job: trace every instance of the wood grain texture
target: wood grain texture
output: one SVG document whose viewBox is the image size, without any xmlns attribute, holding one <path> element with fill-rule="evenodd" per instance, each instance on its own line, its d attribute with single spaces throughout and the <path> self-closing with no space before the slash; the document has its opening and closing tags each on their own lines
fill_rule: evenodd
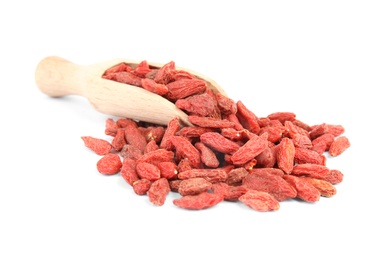
<svg viewBox="0 0 390 260">
<path fill-rule="evenodd" d="M 191 125 L 186 114 L 175 106 L 173 103 L 158 95 L 139 87 L 101 78 L 107 69 L 124 62 L 128 64 L 138 64 L 141 62 L 125 59 L 115 59 L 98 63 L 91 65 L 78 65 L 60 57 L 50 56 L 42 60 L 37 66 L 35 74 L 35 80 L 38 87 L 43 93 L 53 97 L 59 97 L 69 95 L 77 95 L 84 96 L 97 111 L 106 114 L 121 117 L 131 118 L 137 120 L 154 123 L 162 125 L 167 125 L 172 118 L 178 117 L 182 125 Z M 225 91 L 213 80 L 201 74 L 188 69 L 178 67 L 176 69 L 185 70 L 202 79 L 206 82 L 207 86 L 216 93 L 221 93 L 226 95 Z M 164 64 L 148 62 L 149 66 L 162 67 Z"/>
</svg>

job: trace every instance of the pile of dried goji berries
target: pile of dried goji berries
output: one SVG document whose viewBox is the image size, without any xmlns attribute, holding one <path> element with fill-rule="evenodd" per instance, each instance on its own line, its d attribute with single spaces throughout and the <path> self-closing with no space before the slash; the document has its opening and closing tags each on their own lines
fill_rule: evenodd
<svg viewBox="0 0 390 260">
<path fill-rule="evenodd" d="M 321 196 L 330 197 L 337 193 L 334 185 L 343 181 L 343 175 L 338 169 L 329 169 L 326 165 L 326 153 L 332 156 L 338 156 L 350 146 L 349 140 L 343 134 L 345 129 L 340 125 L 328 124 L 308 125 L 297 119 L 293 112 L 277 112 L 264 117 L 258 117 L 240 101 L 236 102 L 227 97 L 208 89 L 206 83 L 185 71 L 177 70 L 173 61 L 160 68 L 152 68 L 145 60 L 135 67 L 123 63 L 107 70 L 103 78 L 142 87 L 166 98 L 187 113 L 192 126 L 182 126 L 177 118 L 173 118 L 167 126 L 156 125 L 127 118 L 114 119 L 110 118 L 106 119 L 105 134 L 110 138 L 106 140 L 89 136 L 82 136 L 85 145 L 101 157 L 97 163 L 97 170 L 102 174 L 110 175 L 119 173 L 132 188 L 136 194 L 148 196 L 151 203 L 159 206 L 163 205 L 169 192 L 178 192 L 182 197 L 173 200 L 174 205 L 188 209 L 204 209 L 215 205 L 224 200 L 237 201 L 259 211 L 270 211 L 279 209 L 280 202 L 289 199 L 297 199 L 309 202 L 317 202 Z"/>
</svg>

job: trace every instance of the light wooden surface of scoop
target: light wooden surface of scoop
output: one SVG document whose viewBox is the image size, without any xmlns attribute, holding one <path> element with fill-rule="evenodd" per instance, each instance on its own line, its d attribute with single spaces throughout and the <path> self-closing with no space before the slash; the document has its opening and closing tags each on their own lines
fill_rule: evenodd
<svg viewBox="0 0 390 260">
<path fill-rule="evenodd" d="M 90 65 L 81 65 L 73 63 L 60 57 L 51 56 L 41 60 L 36 69 L 35 76 L 36 83 L 39 89 L 44 93 L 53 97 L 59 97 L 69 95 L 77 95 L 84 96 L 97 111 L 109 115 L 130 118 L 136 120 L 165 125 L 174 117 L 178 117 L 183 125 L 191 125 L 186 114 L 172 103 L 163 97 L 148 91 L 140 87 L 130 85 L 102 78 L 102 76 L 107 69 L 124 62 L 130 65 L 136 65 L 142 62 L 125 59 L 115 59 Z M 226 94 L 222 88 L 213 80 L 201 74 L 185 68 L 176 67 L 176 69 L 184 70 L 205 81 L 208 87 L 216 93 Z M 150 66 L 160 68 L 165 64 L 159 63 L 147 62 Z"/>
</svg>

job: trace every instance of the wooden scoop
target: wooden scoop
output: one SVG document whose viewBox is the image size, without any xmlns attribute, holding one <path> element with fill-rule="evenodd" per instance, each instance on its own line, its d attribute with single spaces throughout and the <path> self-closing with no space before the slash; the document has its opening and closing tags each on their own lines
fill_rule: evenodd
<svg viewBox="0 0 390 260">
<path fill-rule="evenodd" d="M 143 88 L 102 78 L 102 76 L 107 69 L 124 62 L 131 66 L 139 64 L 141 61 L 137 61 L 122 59 L 115 59 L 87 66 L 78 65 L 59 57 L 51 56 L 42 60 L 37 66 L 35 76 L 36 83 L 39 89 L 44 93 L 53 97 L 59 97 L 67 95 L 81 95 L 88 99 L 89 101 L 96 110 L 105 114 L 133 119 L 163 125 L 167 125 L 172 118 L 178 117 L 183 125 L 191 125 L 186 114 L 171 102 L 161 96 L 148 91 Z M 215 82 L 211 79 L 196 72 L 184 68 L 176 67 L 176 69 L 184 70 L 205 81 L 208 87 L 216 93 L 226 94 L 222 88 Z M 151 67 L 161 68 L 164 64 L 148 62 Z"/>
</svg>

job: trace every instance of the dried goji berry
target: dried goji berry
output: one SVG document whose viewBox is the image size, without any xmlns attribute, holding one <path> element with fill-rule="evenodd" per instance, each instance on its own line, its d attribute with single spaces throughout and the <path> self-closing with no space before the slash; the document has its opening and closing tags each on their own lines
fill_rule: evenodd
<svg viewBox="0 0 390 260">
<path fill-rule="evenodd" d="M 299 177 L 291 175 L 284 175 L 283 178 L 291 185 L 292 185 L 297 192 L 297 198 L 299 198 L 305 201 L 310 202 L 314 202 L 318 201 L 320 197 L 320 193 L 317 188 L 316 188 L 312 185 L 310 183 L 306 182 Z"/>
<path fill-rule="evenodd" d="M 117 124 L 114 120 L 115 119 L 109 118 L 107 120 L 106 118 L 105 129 L 105 133 L 106 135 L 115 136 L 118 129 L 119 128 Z"/>
<path fill-rule="evenodd" d="M 201 136 L 203 134 L 207 132 L 211 132 L 215 130 L 211 128 L 200 127 L 194 126 L 186 126 L 188 127 L 183 127 L 178 131 L 176 132 L 176 136 L 177 135 L 189 138 L 197 138 Z"/>
<path fill-rule="evenodd" d="M 299 164 L 309 163 L 316 164 L 323 164 L 324 160 L 322 156 L 318 153 L 312 150 L 304 148 L 296 147 L 295 149 L 295 153 L 294 158 L 295 162 Z"/>
<path fill-rule="evenodd" d="M 108 68 L 105 72 L 105 74 L 109 74 L 123 71 L 129 71 L 129 72 L 133 69 L 130 66 L 123 62 L 121 63 L 120 63 L 110 68 Z"/>
<path fill-rule="evenodd" d="M 279 120 L 283 125 L 285 121 L 294 121 L 296 116 L 295 113 L 289 112 L 276 112 L 268 115 L 267 117 L 272 120 Z"/>
<path fill-rule="evenodd" d="M 84 141 L 84 145 L 99 155 L 105 155 L 111 152 L 112 146 L 107 140 L 99 139 L 101 138 L 96 138 L 89 136 L 83 136 L 80 138 Z"/>
<path fill-rule="evenodd" d="M 183 180 L 176 179 L 174 180 L 169 180 L 169 182 L 170 188 L 172 192 L 178 192 L 178 187 L 179 189 L 180 184 Z"/>
<path fill-rule="evenodd" d="M 208 191 L 212 187 L 212 183 L 203 178 L 189 178 L 191 179 L 186 179 L 181 182 L 179 186 L 178 191 L 182 196 L 191 195 L 195 195 L 204 192 Z"/>
<path fill-rule="evenodd" d="M 168 180 L 164 178 L 160 178 L 152 183 L 148 191 L 147 192 L 148 197 L 150 202 L 157 206 L 162 206 L 165 202 L 166 198 L 170 191 L 170 188 Z"/>
<path fill-rule="evenodd" d="M 242 180 L 248 175 L 248 171 L 243 167 L 237 167 L 239 168 L 234 168 L 227 172 L 227 177 L 225 182 L 229 185 L 232 186 L 242 185 Z"/>
<path fill-rule="evenodd" d="M 182 99 L 192 95 L 204 93 L 206 90 L 207 86 L 205 82 L 205 81 L 197 79 L 180 79 L 182 80 L 173 81 L 167 84 L 168 92 L 163 96 L 167 99 L 174 102 L 175 101 L 179 99 Z"/>
<path fill-rule="evenodd" d="M 273 196 L 270 194 L 266 192 L 254 190 L 248 190 L 245 194 L 239 197 L 239 201 L 240 201 L 249 207 L 257 211 L 264 212 L 278 210 L 280 207 L 279 201 Z"/>
<path fill-rule="evenodd" d="M 162 66 L 161 68 L 157 70 L 155 75 L 154 78 L 155 82 L 162 84 L 167 84 L 171 81 L 173 80 L 175 68 L 175 63 L 174 61 L 170 61 Z"/>
<path fill-rule="evenodd" d="M 294 164 L 295 151 L 295 147 L 291 139 L 284 137 L 286 138 L 282 138 L 282 139 L 278 146 L 278 150 L 276 154 L 276 159 L 278 167 L 288 174 L 292 171 Z"/>
<path fill-rule="evenodd" d="M 209 167 L 214 168 L 218 167 L 220 163 L 215 153 L 211 149 L 201 142 L 197 142 L 196 144 L 195 142 L 195 146 L 200 152 L 201 156 L 201 160 L 205 165 Z"/>
<path fill-rule="evenodd" d="M 329 154 L 332 156 L 337 156 L 344 152 L 344 151 L 350 147 L 350 143 L 348 138 L 345 136 L 340 136 L 333 141 L 329 148 Z"/>
<path fill-rule="evenodd" d="M 151 72 L 151 70 L 146 60 L 143 60 L 131 71 L 136 75 L 143 78 L 150 72 Z"/>
<path fill-rule="evenodd" d="M 343 181 L 343 177 L 344 177 L 343 173 L 339 170 L 335 169 L 330 169 L 327 175 L 325 175 L 322 179 L 331 183 L 332 184 L 337 184 Z"/>
<path fill-rule="evenodd" d="M 214 96 L 216 96 L 218 106 L 222 115 L 236 114 L 237 110 L 237 106 L 235 102 L 231 99 L 219 93 L 218 93 Z"/>
<path fill-rule="evenodd" d="M 148 193 L 146 192 L 150 189 L 152 182 L 150 180 L 144 179 L 139 179 L 133 183 L 133 191 L 138 195 L 144 195 Z"/>
<path fill-rule="evenodd" d="M 176 69 L 172 71 L 171 75 L 171 79 L 172 81 L 176 81 L 182 79 L 191 79 L 195 77 L 190 73 L 186 71 L 182 70 L 178 70 Z"/>
<path fill-rule="evenodd" d="M 160 143 L 165 133 L 165 128 L 161 126 L 156 126 L 154 127 L 147 127 L 144 132 L 143 131 L 146 141 L 148 142 L 152 140 L 153 140 L 158 144 Z"/>
<path fill-rule="evenodd" d="M 333 134 L 327 133 L 326 133 L 313 140 L 312 141 L 312 146 L 313 144 L 312 150 L 314 150 L 321 154 L 327 150 L 328 150 L 330 146 L 333 142 L 335 138 Z M 322 143 L 324 143 L 324 149 L 318 150 L 319 149 L 317 148 L 322 146 Z"/>
<path fill-rule="evenodd" d="M 130 72 L 125 71 L 121 71 L 112 75 L 114 80 L 121 83 L 128 84 L 136 86 L 140 86 L 142 85 L 141 80 L 142 78 L 137 76 Z"/>
<path fill-rule="evenodd" d="M 328 125 L 325 123 L 324 123 L 314 126 L 310 132 L 310 136 L 311 140 L 313 140 L 324 134 L 326 134 L 328 131 Z"/>
<path fill-rule="evenodd" d="M 248 190 L 246 187 L 242 186 L 231 186 L 223 182 L 220 182 L 213 184 L 211 188 L 213 192 L 214 193 L 219 194 L 223 196 L 224 200 L 233 201 L 235 201 L 239 199 L 239 197 L 246 193 Z"/>
<path fill-rule="evenodd" d="M 111 175 L 120 172 L 122 165 L 121 159 L 120 159 L 119 155 L 112 153 L 110 153 L 105 155 L 100 159 L 98 160 L 97 165 L 97 170 L 102 174 Z"/>
<path fill-rule="evenodd" d="M 193 124 L 197 126 L 208 128 L 230 128 L 235 126 L 235 123 L 232 122 L 228 120 L 224 119 L 215 118 L 211 117 L 202 117 L 193 115 L 189 115 L 188 118 L 189 121 Z"/>
<path fill-rule="evenodd" d="M 284 130 L 284 128 L 275 126 L 267 126 L 260 129 L 259 134 L 266 133 L 268 134 L 268 141 L 275 143 L 280 141 L 283 136 Z"/>
<path fill-rule="evenodd" d="M 222 201 L 224 199 L 222 195 L 213 193 L 205 192 L 195 195 L 190 195 L 184 196 L 178 199 L 173 200 L 174 205 L 186 209 L 195 210 L 199 210 L 209 208 L 216 205 Z"/>
<path fill-rule="evenodd" d="M 116 133 L 115 136 L 111 142 L 111 144 L 115 151 L 119 152 L 120 151 L 121 151 L 126 143 L 125 136 L 125 130 L 123 128 L 119 128 Z"/>
<path fill-rule="evenodd" d="M 339 125 L 327 124 L 328 128 L 328 133 L 331 134 L 336 137 L 344 133 L 345 131 L 344 127 L 341 125 Z"/>
<path fill-rule="evenodd" d="M 174 156 L 175 156 L 174 152 L 166 150 L 167 149 L 159 149 L 143 154 L 137 161 L 138 163 L 143 162 L 145 162 L 153 164 L 157 166 L 160 162 L 174 162 Z"/>
<path fill-rule="evenodd" d="M 179 136 L 172 136 L 169 140 L 172 144 L 175 150 L 176 154 L 176 160 L 179 160 L 183 158 L 187 158 L 191 164 L 191 167 L 196 168 L 200 168 L 201 166 L 201 161 L 200 152 L 195 147 L 187 138 Z"/>
<path fill-rule="evenodd" d="M 182 110 L 186 111 L 188 114 L 193 115 L 205 117 L 210 116 L 212 116 L 215 112 L 214 100 L 213 99 L 208 93 L 203 93 L 201 94 L 193 95 L 183 99 L 178 99 L 175 103 L 176 106 Z"/>
<path fill-rule="evenodd" d="M 252 132 L 256 134 L 258 134 L 260 130 L 260 127 L 257 120 L 257 116 L 244 105 L 242 101 L 239 101 L 236 103 L 237 107 L 237 116 L 242 126 Z"/>
<path fill-rule="evenodd" d="M 152 140 L 150 141 L 149 141 L 145 147 L 144 153 L 148 153 L 152 151 L 158 150 L 159 148 L 158 144 L 154 141 L 156 140 Z"/>
<path fill-rule="evenodd" d="M 312 129 L 313 128 L 309 125 L 297 119 L 296 119 L 292 121 L 293 124 L 300 127 L 301 128 L 307 131 L 308 132 L 310 132 Z"/>
<path fill-rule="evenodd" d="M 240 148 L 240 145 L 226 138 L 219 133 L 215 132 L 206 132 L 200 136 L 200 141 L 212 149 L 216 151 L 218 151 L 222 153 L 228 153 L 232 154 Z"/>
<path fill-rule="evenodd" d="M 136 160 L 137 160 L 142 157 L 143 153 L 141 150 L 135 147 L 134 146 L 129 144 L 125 144 L 122 149 L 121 148 L 120 155 L 124 158 L 130 158 Z"/>
<path fill-rule="evenodd" d="M 319 190 L 321 196 L 326 197 L 330 197 L 336 194 L 337 192 L 336 188 L 329 182 L 321 179 L 318 179 L 310 177 L 305 177 L 301 179 L 309 183 Z"/>
<path fill-rule="evenodd" d="M 280 176 L 264 172 L 253 172 L 247 175 L 243 180 L 243 185 L 249 189 L 267 192 L 274 196 L 278 201 L 283 201 L 291 198 L 295 198 L 297 194 L 296 190 Z"/>
<path fill-rule="evenodd" d="M 296 135 L 302 135 L 307 137 L 310 138 L 310 131 L 306 130 L 307 128 L 308 127 L 303 128 L 292 121 L 286 121 L 284 122 L 285 132 L 286 130 L 285 135 L 291 137 L 289 138 L 293 138 Z M 309 129 L 311 129 L 310 127 Z"/>
<path fill-rule="evenodd" d="M 274 167 L 276 162 L 276 158 L 275 154 L 271 148 L 269 147 L 268 147 L 257 156 L 255 158 L 259 167 L 268 168 Z"/>
<path fill-rule="evenodd" d="M 249 161 L 253 159 L 266 149 L 268 146 L 268 133 L 265 132 L 259 136 L 255 136 L 250 139 L 242 146 L 235 152 L 232 155 L 231 159 L 234 165 L 242 165 Z"/>
<path fill-rule="evenodd" d="M 294 166 L 291 172 L 291 174 L 299 176 L 305 176 L 317 178 L 322 179 L 329 174 L 329 168 L 323 165 L 309 163 L 305 163 L 303 164 L 298 164 Z"/>
<path fill-rule="evenodd" d="M 151 181 L 155 181 L 159 179 L 161 175 L 160 172 L 159 168 L 155 165 L 150 163 L 145 162 L 141 162 L 136 164 L 136 171 L 139 177 L 143 179 L 147 179 Z"/>
<path fill-rule="evenodd" d="M 168 87 L 166 85 L 157 83 L 153 80 L 148 78 L 142 78 L 141 81 L 141 86 L 145 89 L 151 92 L 161 96 L 165 95 L 168 91 Z"/>
<path fill-rule="evenodd" d="M 194 169 L 193 168 L 191 165 L 191 164 L 188 158 L 185 158 L 181 159 L 177 165 L 178 171 L 179 173 L 182 172 L 190 170 Z"/>
<path fill-rule="evenodd" d="M 178 178 L 184 180 L 184 179 L 195 178 L 201 177 L 212 183 L 214 183 L 224 181 L 227 179 L 227 174 L 224 170 L 220 169 L 192 169 L 185 171 L 181 172 L 178 174 Z"/>
<path fill-rule="evenodd" d="M 136 172 L 135 165 L 136 167 L 136 161 L 132 159 L 128 158 L 124 158 L 126 159 L 123 159 L 121 170 L 121 175 L 126 182 L 132 186 L 135 181 L 139 180 L 139 177 L 137 173 Z"/>
<path fill-rule="evenodd" d="M 146 140 L 145 136 L 142 133 L 138 128 L 131 124 L 130 124 L 125 127 L 125 139 L 127 143 L 133 146 L 138 149 L 143 153 L 147 143 Z"/>
<path fill-rule="evenodd" d="M 116 125 L 117 124 L 119 128 L 125 128 L 130 125 L 133 127 L 138 127 L 137 121 L 136 123 L 134 120 L 127 118 L 120 118 L 116 121 Z"/>
<path fill-rule="evenodd" d="M 159 167 L 161 177 L 164 178 L 168 179 L 169 180 L 178 178 L 177 177 L 178 171 L 177 166 L 175 163 L 171 162 L 161 162 L 157 164 L 158 169 Z"/>
<path fill-rule="evenodd" d="M 165 131 L 160 144 L 160 148 L 165 149 L 171 150 L 171 147 L 167 147 L 167 141 L 179 131 L 180 127 L 180 123 L 178 118 L 177 117 L 173 117 L 168 123 Z"/>
</svg>

